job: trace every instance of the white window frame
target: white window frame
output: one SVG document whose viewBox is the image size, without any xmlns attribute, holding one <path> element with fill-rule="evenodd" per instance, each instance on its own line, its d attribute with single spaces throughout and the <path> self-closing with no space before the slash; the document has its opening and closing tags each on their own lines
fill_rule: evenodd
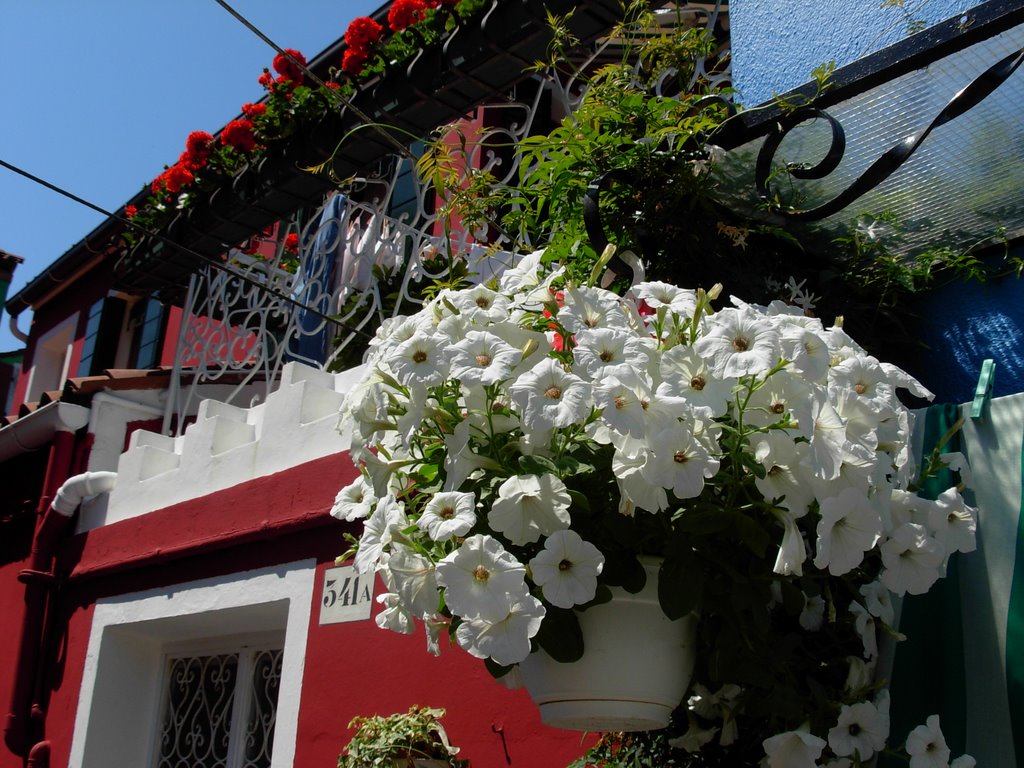
<svg viewBox="0 0 1024 768">
<path fill-rule="evenodd" d="M 85 661 L 69 764 L 83 768 L 108 768 L 112 754 L 124 765 L 151 766 L 163 707 L 162 685 L 167 654 L 188 644 L 210 642 L 210 647 L 267 632 L 284 633 L 281 679 L 276 718 L 271 768 L 291 768 L 293 763 L 307 638 L 313 598 L 316 568 L 315 560 L 304 560 L 284 565 L 103 599 L 96 602 Z"/>
<path fill-rule="evenodd" d="M 77 312 L 53 328 L 36 341 L 25 398 L 27 402 L 38 400 L 44 392 L 61 389 L 68 377 L 78 321 L 79 313 Z"/>
</svg>

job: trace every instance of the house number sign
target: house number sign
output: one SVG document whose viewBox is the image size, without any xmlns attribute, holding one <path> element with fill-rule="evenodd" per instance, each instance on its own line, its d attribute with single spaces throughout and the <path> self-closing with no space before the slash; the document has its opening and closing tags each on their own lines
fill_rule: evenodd
<svg viewBox="0 0 1024 768">
<path fill-rule="evenodd" d="M 327 569 L 325 573 L 321 602 L 320 625 L 363 620 L 370 619 L 371 613 L 375 573 L 358 574 L 352 565 Z"/>
</svg>

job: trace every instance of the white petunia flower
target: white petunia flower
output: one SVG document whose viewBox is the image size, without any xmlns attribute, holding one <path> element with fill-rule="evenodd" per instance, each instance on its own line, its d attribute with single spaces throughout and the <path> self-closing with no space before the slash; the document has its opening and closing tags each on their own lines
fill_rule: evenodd
<svg viewBox="0 0 1024 768">
<path fill-rule="evenodd" d="M 811 404 L 812 427 L 809 452 L 806 461 L 816 477 L 825 480 L 835 480 L 839 475 L 845 453 L 846 437 L 846 425 L 832 404 L 824 397 L 814 397 Z"/>
<path fill-rule="evenodd" d="M 536 541 L 543 535 L 548 536 L 555 532 L 569 527 L 571 521 L 568 510 L 571 500 L 565 485 L 555 475 L 517 475 L 506 479 L 498 489 L 498 496 L 494 501 L 488 514 L 488 525 L 505 535 L 514 544 L 520 545 Z"/>
<path fill-rule="evenodd" d="M 802 566 L 807 557 L 804 540 L 801 532 L 797 526 L 796 521 L 804 512 L 793 513 L 787 509 L 781 508 L 772 511 L 783 524 L 784 530 L 782 539 L 773 572 L 782 575 L 791 575 L 802 576 Z"/>
<path fill-rule="evenodd" d="M 589 602 L 596 595 L 597 577 L 603 569 L 604 557 L 594 545 L 582 539 L 574 530 L 561 530 L 553 533 L 544 541 L 544 548 L 528 563 L 534 583 L 541 587 L 546 600 L 557 607 L 568 608 Z"/>
<path fill-rule="evenodd" d="M 889 717 L 881 712 L 871 702 L 860 702 L 855 704 L 842 706 L 837 724 L 829 731 L 828 738 L 829 748 L 838 756 L 851 756 L 858 752 L 860 760 L 865 761 L 884 748 L 889 732 Z"/>
<path fill-rule="evenodd" d="M 546 612 L 541 602 L 526 591 L 524 586 L 523 591 L 515 595 L 503 617 L 492 621 L 482 617 L 470 619 L 461 623 L 456 630 L 456 640 L 460 646 L 476 658 L 490 658 L 499 664 L 507 666 L 523 661 L 531 651 L 531 640 L 538 632 Z"/>
<path fill-rule="evenodd" d="M 784 431 L 774 430 L 767 433 L 752 436 L 750 442 L 754 457 L 766 468 L 765 478 L 756 477 L 754 481 L 758 490 L 766 500 L 773 501 L 799 518 L 805 514 L 814 498 L 814 491 L 809 482 L 809 471 L 802 465 L 808 450 L 807 443 L 796 443 Z"/>
<path fill-rule="evenodd" d="M 575 337 L 574 360 L 573 371 L 589 380 L 596 382 L 610 376 L 622 378 L 650 369 L 649 344 L 642 338 L 618 328 L 601 328 L 577 333 Z"/>
<path fill-rule="evenodd" d="M 941 731 L 938 715 L 932 715 L 927 718 L 925 725 L 916 726 L 907 737 L 906 750 L 910 756 L 909 768 L 947 768 L 951 752 Z"/>
<path fill-rule="evenodd" d="M 881 581 L 877 580 L 860 587 L 860 593 L 865 599 L 865 606 L 872 615 L 880 619 L 886 625 L 892 627 L 895 616 L 895 612 L 890 591 Z"/>
<path fill-rule="evenodd" d="M 847 488 L 838 495 L 823 500 L 820 504 L 821 517 L 817 526 L 817 554 L 813 563 L 820 569 L 828 569 L 833 576 L 843 575 L 859 565 L 863 559 L 864 553 L 874 547 L 880 537 L 882 526 L 880 514 L 863 495 L 853 488 Z"/>
<path fill-rule="evenodd" d="M 602 411 L 601 419 L 609 427 L 622 435 L 628 435 L 641 440 L 648 432 L 648 420 L 647 413 L 653 398 L 653 393 L 647 381 L 638 376 L 609 376 L 595 385 L 593 391 L 594 406 Z"/>
<path fill-rule="evenodd" d="M 391 592 L 378 595 L 376 601 L 384 607 L 375 617 L 375 622 L 378 627 L 402 634 L 411 634 L 414 630 L 414 620 L 412 615 L 405 607 L 399 595 Z"/>
<path fill-rule="evenodd" d="M 612 461 L 612 470 L 617 482 L 620 497 L 619 512 L 631 517 L 637 508 L 653 513 L 668 508 L 667 494 L 664 488 L 657 484 L 649 481 L 646 476 L 648 463 L 652 458 L 652 453 L 646 444 L 638 440 L 627 438 L 618 442 Z"/>
<path fill-rule="evenodd" d="M 428 558 L 415 552 L 407 547 L 395 544 L 387 563 L 387 568 L 393 580 L 395 592 L 401 597 L 404 607 L 417 618 L 435 614 L 439 606 L 438 585 L 436 580 L 434 563 Z"/>
<path fill-rule="evenodd" d="M 864 657 L 869 660 L 878 657 L 877 634 L 875 622 L 873 617 L 865 607 L 853 600 L 848 608 L 855 618 L 855 629 L 861 638 L 864 649 Z"/>
<path fill-rule="evenodd" d="M 508 315 L 509 297 L 491 290 L 482 285 L 478 285 L 471 288 L 450 292 L 447 296 L 448 300 L 464 315 L 475 324 L 484 325 L 506 319 Z"/>
<path fill-rule="evenodd" d="M 924 594 L 940 577 L 939 571 L 946 554 L 938 541 L 930 536 L 924 526 L 911 523 L 906 523 L 893 531 L 891 538 L 882 544 L 880 548 L 884 568 L 880 575 L 881 581 L 895 594 L 901 596 L 905 594 Z"/>
<path fill-rule="evenodd" d="M 425 507 L 422 515 L 417 521 L 418 528 L 426 532 L 433 541 L 444 541 L 456 536 L 462 536 L 469 532 L 476 521 L 474 494 L 465 492 L 439 492 L 432 497 Z"/>
<path fill-rule="evenodd" d="M 778 333 L 772 323 L 750 307 L 723 309 L 710 318 L 705 335 L 694 343 L 694 350 L 708 361 L 709 368 L 718 377 L 725 378 L 759 374 L 769 371 L 780 359 L 781 351 Z"/>
<path fill-rule="evenodd" d="M 967 506 L 956 488 L 949 488 L 940 495 L 928 512 L 928 527 L 949 555 L 955 552 L 965 553 L 975 551 L 976 547 L 976 533 L 977 523 L 975 510 Z"/>
<path fill-rule="evenodd" d="M 816 768 L 817 762 L 826 744 L 824 740 L 814 735 L 808 730 L 799 729 L 779 734 L 764 740 L 762 744 L 767 757 L 766 768 Z"/>
<path fill-rule="evenodd" d="M 406 385 L 413 382 L 429 386 L 440 383 L 447 375 L 447 366 L 445 357 L 446 337 L 418 330 L 413 336 L 399 345 L 388 358 L 387 362 L 399 382 Z"/>
<path fill-rule="evenodd" d="M 705 359 L 699 355 L 690 346 L 678 345 L 661 354 L 659 371 L 661 382 L 658 387 L 659 395 L 681 397 L 697 412 L 706 414 L 710 418 L 722 417 L 727 411 L 732 398 L 732 389 L 736 379 L 721 379 L 711 372 Z"/>
<path fill-rule="evenodd" d="M 581 423 L 590 415 L 591 397 L 590 385 L 571 373 L 566 372 L 557 359 L 547 357 L 517 379 L 510 387 L 510 396 L 519 411 L 524 427 L 530 430 L 540 430 L 563 427 Z"/>
<path fill-rule="evenodd" d="M 783 357 L 789 361 L 788 369 L 798 371 L 807 382 L 822 384 L 826 381 L 829 369 L 830 356 L 827 343 L 818 332 L 797 323 L 785 323 L 780 330 L 780 343 Z"/>
<path fill-rule="evenodd" d="M 370 515 L 377 501 L 372 487 L 361 474 L 356 480 L 338 492 L 330 513 L 333 517 L 350 522 L 365 518 Z"/>
<path fill-rule="evenodd" d="M 852 656 L 846 656 L 849 667 L 844 689 L 848 693 L 861 693 L 873 685 L 877 663 L 877 657 L 866 660 L 862 657 Z"/>
<path fill-rule="evenodd" d="M 647 281 L 633 286 L 632 291 L 637 298 L 642 300 L 650 307 L 656 309 L 662 306 L 666 306 L 672 311 L 687 318 L 691 318 L 696 309 L 696 291 L 685 289 L 666 283 L 657 281 Z"/>
<path fill-rule="evenodd" d="M 525 567 L 492 536 L 477 534 L 466 539 L 460 547 L 437 563 L 436 576 L 438 583 L 445 588 L 445 601 L 452 612 L 465 619 L 480 618 L 491 621 L 503 620 L 511 609 L 513 598 L 525 592 Z"/>
<path fill-rule="evenodd" d="M 695 437 L 692 427 L 682 423 L 675 423 L 654 433 L 650 440 L 653 456 L 644 467 L 644 473 L 653 482 L 674 493 L 678 499 L 695 498 L 703 491 L 705 480 L 714 476 L 719 468 L 719 460 L 711 456 L 705 446 Z"/>
<path fill-rule="evenodd" d="M 521 352 L 490 332 L 475 330 L 466 332 L 465 338 L 449 348 L 450 376 L 469 386 L 484 386 L 496 384 L 511 377 L 514 367 L 522 358 Z"/>
<path fill-rule="evenodd" d="M 950 763 L 949 768 L 976 768 L 976 760 L 971 756 L 966 754 L 956 758 Z"/>
<path fill-rule="evenodd" d="M 719 727 L 713 727 L 709 729 L 702 728 L 695 720 L 691 720 L 687 732 L 681 736 L 673 738 L 668 740 L 668 743 L 672 748 L 683 749 L 690 753 L 699 752 L 701 748 L 710 742 L 719 731 Z"/>
<path fill-rule="evenodd" d="M 392 527 L 404 528 L 409 524 L 404 512 L 404 504 L 400 502 L 390 493 L 378 500 L 374 512 L 366 519 L 354 561 L 354 565 L 358 573 L 365 573 L 375 569 L 381 558 L 384 548 L 392 542 Z"/>
<path fill-rule="evenodd" d="M 577 287 L 564 293 L 564 305 L 560 309 L 557 316 L 560 323 L 571 333 L 602 328 L 614 328 L 627 329 L 626 315 L 621 308 L 621 298 L 612 292 L 598 288 L 588 287 Z"/>
</svg>

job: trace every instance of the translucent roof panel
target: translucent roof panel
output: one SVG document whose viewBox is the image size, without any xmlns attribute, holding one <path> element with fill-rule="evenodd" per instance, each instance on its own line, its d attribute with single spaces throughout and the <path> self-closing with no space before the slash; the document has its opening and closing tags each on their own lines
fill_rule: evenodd
<svg viewBox="0 0 1024 768">
<path fill-rule="evenodd" d="M 935 127 L 909 158 L 886 178 L 841 210 L 806 226 L 838 232 L 847 229 L 864 216 L 893 213 L 904 234 L 901 250 L 910 252 L 925 244 L 969 245 L 993 235 L 1002 227 L 1010 237 L 1024 235 L 1024 71 L 1024 67 L 1010 74 L 992 93 L 955 119 Z M 824 110 L 842 126 L 847 144 L 836 170 L 820 179 L 797 179 L 780 172 L 770 180 L 771 193 L 797 210 L 813 209 L 836 198 L 890 149 L 932 125 L 955 96 L 998 62 L 1024 49 L 1024 25 L 1018 25 L 829 105 Z M 722 187 L 733 206 L 753 211 L 758 207 L 754 175 L 758 155 L 765 140 L 763 136 L 730 151 L 722 169 Z M 771 167 L 776 168 L 788 163 L 816 164 L 827 154 L 833 135 L 828 120 L 819 118 L 802 123 L 784 135 Z M 765 121 L 761 132 L 771 129 L 773 122 Z"/>
</svg>

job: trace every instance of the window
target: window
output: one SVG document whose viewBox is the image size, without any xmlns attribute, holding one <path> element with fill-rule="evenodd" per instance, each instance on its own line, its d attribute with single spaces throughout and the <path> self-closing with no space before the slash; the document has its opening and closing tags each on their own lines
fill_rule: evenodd
<svg viewBox="0 0 1024 768">
<path fill-rule="evenodd" d="M 88 376 L 100 374 L 104 369 L 113 367 L 119 339 L 125 304 L 124 300 L 112 297 L 96 301 L 89 309 L 83 334 L 83 344 L 78 369 L 78 376 Z"/>
<path fill-rule="evenodd" d="M 269 768 L 271 757 L 283 652 L 280 642 L 268 648 L 254 642 L 252 645 L 217 653 L 191 654 L 170 654 L 166 657 L 163 689 L 164 697 L 155 768 L 176 768 L 185 764 L 191 768 Z"/>
<path fill-rule="evenodd" d="M 160 362 L 161 345 L 165 324 L 165 314 L 163 305 L 152 296 L 136 304 L 131 311 L 132 325 L 135 329 L 131 347 L 130 366 L 136 368 L 153 368 Z"/>
<path fill-rule="evenodd" d="M 118 765 L 157 768 L 207 768 L 255 768 L 291 766 L 293 762 L 306 642 L 312 604 L 315 561 L 305 561 L 102 599 L 95 603 L 69 763 L 77 768 L 109 768 L 114 754 Z M 222 739 L 221 747 L 185 753 L 188 731 L 207 739 Z M 181 687 L 174 679 L 183 675 Z"/>
</svg>

